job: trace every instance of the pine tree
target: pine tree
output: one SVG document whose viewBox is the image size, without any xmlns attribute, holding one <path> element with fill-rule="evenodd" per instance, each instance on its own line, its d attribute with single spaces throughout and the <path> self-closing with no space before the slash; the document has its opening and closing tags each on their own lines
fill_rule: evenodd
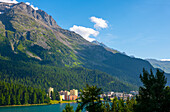
<svg viewBox="0 0 170 112">
<path fill-rule="evenodd" d="M 24 94 L 24 104 L 28 104 L 28 96 L 26 92 Z"/>
<path fill-rule="evenodd" d="M 52 96 L 51 94 L 52 98 L 52 100 L 55 100 L 56 98 L 55 92 L 52 92 Z"/>
<path fill-rule="evenodd" d="M 58 92 L 56 94 L 56 100 L 59 100 L 60 102 L 60 96 Z"/>
<path fill-rule="evenodd" d="M 80 90 L 81 92 L 80 97 L 81 101 L 80 103 L 81 107 L 81 111 L 84 107 L 87 111 L 92 112 L 97 112 L 102 111 L 102 101 L 100 100 L 100 96 L 98 95 L 102 94 L 101 88 L 97 88 L 97 86 L 91 86 L 91 87 L 88 85 L 85 86 L 87 87 L 83 89 L 85 90 Z"/>
<path fill-rule="evenodd" d="M 45 96 L 42 92 L 40 95 L 40 102 L 43 103 L 44 103 L 44 96 Z"/>
<path fill-rule="evenodd" d="M 159 72 L 161 71 L 157 70 L 156 75 L 153 75 L 152 69 L 150 73 L 146 72 L 148 71 L 143 70 L 143 75 L 140 75 L 140 78 L 143 84 L 143 86 L 139 88 L 139 96 L 137 96 L 137 104 L 135 106 L 135 111 L 140 112 L 168 112 L 170 111 L 170 107 L 166 101 L 169 97 L 170 98 L 168 94 L 169 94 L 169 91 L 167 91 L 168 93 L 165 92 L 166 90 L 165 86 L 167 82 L 167 80 L 164 75 L 164 72 Z M 168 108 L 163 108 L 166 107 Z"/>
<path fill-rule="evenodd" d="M 118 102 L 118 112 L 126 112 L 125 109 L 125 105 L 123 99 L 120 99 Z"/>
<path fill-rule="evenodd" d="M 2 92 L 1 99 L 1 105 L 5 105 L 6 101 L 5 103 L 5 97 Z"/>
<path fill-rule="evenodd" d="M 16 105 L 17 103 L 16 99 L 16 95 L 13 95 L 12 98 L 12 105 Z"/>
<path fill-rule="evenodd" d="M 50 99 L 51 100 L 49 96 L 46 98 L 46 103 L 50 103 Z"/>
<path fill-rule="evenodd" d="M 7 100 L 7 105 L 10 105 L 11 104 L 11 100 L 10 95 L 8 95 Z"/>
<path fill-rule="evenodd" d="M 129 96 L 126 101 L 126 111 L 129 112 L 133 112 L 133 108 L 134 102 L 133 96 L 131 100 L 130 101 Z"/>
<path fill-rule="evenodd" d="M 35 92 L 34 91 L 33 103 L 36 104 L 37 102 L 37 96 Z"/>
<path fill-rule="evenodd" d="M 116 96 L 113 100 L 112 104 L 111 111 L 116 112 L 118 111 L 118 100 Z"/>
<path fill-rule="evenodd" d="M 74 107 L 69 105 L 71 104 L 67 104 L 65 107 L 65 109 L 63 109 L 63 112 L 74 112 L 73 108 Z"/>
<path fill-rule="evenodd" d="M 81 105 L 79 103 L 78 105 L 75 112 L 81 112 Z"/>
<path fill-rule="evenodd" d="M 111 108 L 110 109 L 110 104 L 108 102 L 105 104 L 106 112 L 110 112 Z"/>
<path fill-rule="evenodd" d="M 19 95 L 18 93 L 17 98 L 17 104 L 20 105 L 21 105 L 20 93 Z"/>
</svg>

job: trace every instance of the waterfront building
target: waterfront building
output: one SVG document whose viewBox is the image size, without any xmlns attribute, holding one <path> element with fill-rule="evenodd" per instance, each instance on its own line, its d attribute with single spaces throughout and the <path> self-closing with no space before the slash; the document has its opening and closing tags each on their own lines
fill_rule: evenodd
<svg viewBox="0 0 170 112">
<path fill-rule="evenodd" d="M 74 90 L 70 90 L 70 95 L 74 95 L 78 96 L 78 90 L 72 89 Z"/>
<path fill-rule="evenodd" d="M 76 100 L 78 96 L 78 90 L 74 89 L 72 91 L 71 89 L 69 93 L 69 91 L 65 91 L 61 90 L 59 93 L 61 98 L 64 100 Z"/>
<path fill-rule="evenodd" d="M 48 90 L 48 94 L 51 99 L 51 93 L 54 92 L 54 88 L 50 87 Z"/>
<path fill-rule="evenodd" d="M 75 95 L 69 95 L 69 100 L 76 100 L 77 98 L 77 96 Z"/>
</svg>

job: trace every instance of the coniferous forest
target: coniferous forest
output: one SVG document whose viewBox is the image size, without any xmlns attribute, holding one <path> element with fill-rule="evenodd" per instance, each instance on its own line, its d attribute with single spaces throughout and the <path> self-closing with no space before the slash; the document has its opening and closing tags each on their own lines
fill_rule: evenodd
<svg viewBox="0 0 170 112">
<path fill-rule="evenodd" d="M 118 91 L 126 91 L 135 90 L 138 88 L 127 83 L 122 82 L 115 77 L 109 75 L 109 74 L 96 70 L 92 70 L 81 67 L 72 67 L 74 68 L 68 67 L 59 67 L 47 65 L 42 65 L 29 62 L 6 61 L 0 60 L 0 61 L 0 68 L 1 66 L 0 73 L 0 80 L 3 81 L 16 84 L 21 84 L 26 86 L 30 86 L 35 88 L 44 89 L 46 90 L 50 87 L 52 87 L 57 91 L 68 89 L 82 89 L 87 84 L 96 85 L 101 88 L 105 91 L 111 91 L 109 90 Z"/>
<path fill-rule="evenodd" d="M 32 87 L 20 85 L 18 84 L 8 83 L 1 81 L 0 82 L 0 105 L 15 105 L 32 104 L 49 103 L 49 97 L 47 97 L 47 95 L 45 91 L 46 90 L 36 89 Z"/>
</svg>

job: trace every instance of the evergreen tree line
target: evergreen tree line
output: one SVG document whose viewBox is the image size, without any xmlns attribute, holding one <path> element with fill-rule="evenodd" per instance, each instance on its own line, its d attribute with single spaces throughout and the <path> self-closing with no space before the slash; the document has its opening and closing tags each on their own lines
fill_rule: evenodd
<svg viewBox="0 0 170 112">
<path fill-rule="evenodd" d="M 103 104 L 102 103 L 102 108 L 103 112 L 133 112 L 134 110 L 133 109 L 133 105 L 137 104 L 136 103 L 136 100 L 132 97 L 133 98 L 129 99 L 129 96 L 125 102 L 123 99 L 118 100 L 116 96 L 111 103 L 111 104 L 107 102 Z"/>
<path fill-rule="evenodd" d="M 32 88 L 34 87 L 29 87 L 17 84 L 9 83 L 3 82 L 5 81 L 0 81 L 0 105 L 15 105 L 32 104 L 49 103 L 50 101 L 49 97 L 47 97 L 45 90 L 38 89 Z"/>
</svg>

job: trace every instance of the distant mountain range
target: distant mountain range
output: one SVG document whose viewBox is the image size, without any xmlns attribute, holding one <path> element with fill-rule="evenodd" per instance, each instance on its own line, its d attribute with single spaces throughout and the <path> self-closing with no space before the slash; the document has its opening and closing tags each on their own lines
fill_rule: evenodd
<svg viewBox="0 0 170 112">
<path fill-rule="evenodd" d="M 74 88 L 82 88 L 81 84 L 85 85 L 86 82 L 92 84 L 98 85 L 100 87 L 105 87 L 105 91 L 106 90 L 117 88 L 117 90 L 122 91 L 126 89 L 126 91 L 137 88 L 140 84 L 139 76 L 143 69 L 149 70 L 151 69 L 155 72 L 156 70 L 148 61 L 141 59 L 128 56 L 116 50 L 112 49 L 97 41 L 92 43 L 87 41 L 82 37 L 74 32 L 67 30 L 61 28 L 52 17 L 45 12 L 41 10 L 35 10 L 30 6 L 22 2 L 17 4 L 1 3 L 0 4 L 0 63 L 2 67 L 0 69 L 1 74 L 6 74 L 2 77 L 1 75 L 0 79 L 3 80 L 20 82 L 24 84 L 29 84 L 34 85 L 43 84 L 45 85 L 41 88 L 45 87 L 46 88 L 52 85 L 63 89 Z M 68 85 L 62 86 L 63 82 Z M 47 76 L 54 77 L 51 79 Z M 51 70 L 53 73 L 49 74 Z M 72 72 L 66 72 L 67 70 Z M 167 74 L 168 78 L 170 76 Z M 26 82 L 27 78 L 29 80 Z M 121 87 L 117 87 L 121 85 Z"/>
<path fill-rule="evenodd" d="M 153 67 L 161 69 L 167 73 L 170 73 L 170 61 L 162 61 L 154 59 L 147 59 L 147 61 L 149 61 L 153 66 Z"/>
</svg>

